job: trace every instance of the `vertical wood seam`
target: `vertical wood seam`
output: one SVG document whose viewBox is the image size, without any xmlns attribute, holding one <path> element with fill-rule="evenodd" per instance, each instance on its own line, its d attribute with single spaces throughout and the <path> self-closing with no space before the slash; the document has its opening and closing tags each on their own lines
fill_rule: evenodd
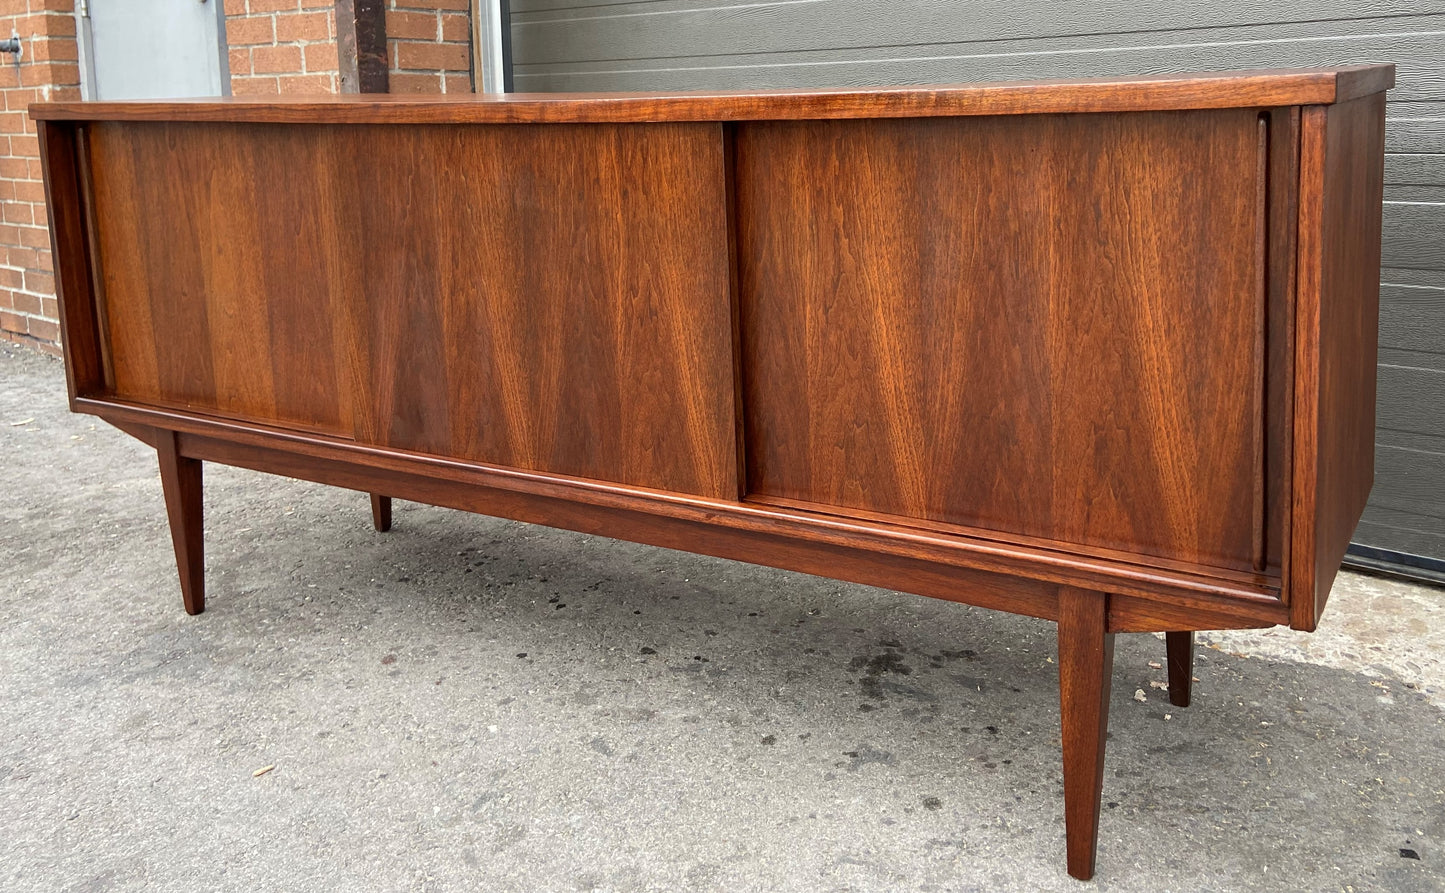
<svg viewBox="0 0 1445 893">
<path fill-rule="evenodd" d="M 1291 510 L 1295 489 L 1292 477 L 1295 465 L 1293 456 L 1295 412 L 1292 387 L 1295 380 L 1295 360 L 1294 355 L 1297 328 L 1299 187 L 1301 183 L 1300 168 L 1302 148 L 1301 109 L 1297 106 L 1288 110 L 1289 144 L 1275 150 L 1290 153 L 1294 178 L 1282 188 L 1293 191 L 1294 219 L 1279 221 L 1278 228 L 1291 234 L 1292 242 L 1288 243 L 1286 254 L 1290 258 L 1280 300 L 1285 319 L 1283 331 L 1276 333 L 1284 342 L 1282 353 L 1284 368 L 1276 371 L 1290 387 L 1290 391 L 1284 394 L 1279 409 L 1285 416 L 1279 429 L 1282 442 L 1274 452 L 1282 466 L 1277 473 L 1281 482 L 1275 509 L 1280 538 L 1279 551 L 1280 591 L 1282 602 L 1289 605 L 1291 550 L 1293 544 Z"/>
<path fill-rule="evenodd" d="M 1254 357 L 1256 380 L 1253 396 L 1255 475 L 1254 482 L 1253 531 L 1253 569 L 1259 574 L 1267 570 L 1267 492 L 1268 480 L 1266 435 L 1268 428 L 1266 396 L 1269 372 L 1266 361 L 1268 354 L 1268 250 L 1269 216 L 1268 212 L 1269 192 L 1267 183 L 1270 151 L 1268 113 L 1261 113 L 1258 119 L 1258 153 L 1256 171 L 1256 291 Z"/>
<path fill-rule="evenodd" d="M 745 389 L 741 295 L 741 256 L 738 249 L 739 233 L 739 217 L 737 208 L 736 123 L 724 122 L 719 125 L 723 151 L 728 284 L 731 331 L 731 355 L 734 398 L 735 478 L 734 494 L 740 502 L 748 494 L 748 471 L 746 449 Z"/>
<path fill-rule="evenodd" d="M 1294 435 L 1292 448 L 1291 547 L 1287 572 L 1291 627 L 1312 630 L 1315 626 L 1315 578 L 1314 557 L 1317 541 L 1314 488 L 1318 473 L 1319 374 L 1319 342 L 1323 224 L 1326 212 L 1324 191 L 1326 107 L 1306 106 L 1301 113 L 1296 287 L 1295 306 Z"/>
</svg>

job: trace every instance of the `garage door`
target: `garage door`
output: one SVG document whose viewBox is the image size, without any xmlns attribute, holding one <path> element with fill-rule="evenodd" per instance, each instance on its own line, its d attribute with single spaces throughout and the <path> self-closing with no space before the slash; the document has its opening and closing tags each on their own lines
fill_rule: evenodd
<svg viewBox="0 0 1445 893">
<path fill-rule="evenodd" d="M 1162 3 L 1004 0 L 884 2 L 880 0 L 795 0 L 737 3 L 714 0 L 511 0 L 514 80 L 517 91 L 578 91 L 874 85 L 1103 75 L 1384 61 L 1398 64 L 1398 87 L 1390 93 L 1385 198 L 1376 485 L 1356 536 L 1358 556 L 1445 570 L 1445 0 L 1283 0 Z"/>
</svg>

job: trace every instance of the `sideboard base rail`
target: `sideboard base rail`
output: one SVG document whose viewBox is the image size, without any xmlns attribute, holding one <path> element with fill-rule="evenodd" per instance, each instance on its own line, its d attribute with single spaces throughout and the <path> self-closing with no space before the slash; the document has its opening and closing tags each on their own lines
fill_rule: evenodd
<svg viewBox="0 0 1445 893">
<path fill-rule="evenodd" d="M 1110 629 L 1121 632 L 1269 627 L 1287 621 L 1287 608 L 1269 588 L 1245 586 L 1236 582 L 983 541 L 969 541 L 904 526 L 851 522 L 837 517 L 745 503 L 723 503 L 620 486 L 439 459 L 326 438 L 81 397 L 72 408 L 97 415 L 154 447 L 165 432 L 176 432 L 181 455 L 398 498 L 681 550 L 794 570 L 1052 620 L 1057 620 L 1056 584 L 1111 592 Z"/>
</svg>

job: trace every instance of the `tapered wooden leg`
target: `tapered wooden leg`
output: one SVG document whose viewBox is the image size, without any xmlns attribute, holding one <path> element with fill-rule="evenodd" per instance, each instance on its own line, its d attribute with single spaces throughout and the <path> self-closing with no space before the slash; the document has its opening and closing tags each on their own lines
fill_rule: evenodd
<svg viewBox="0 0 1445 893">
<path fill-rule="evenodd" d="M 1094 874 L 1113 656 L 1113 636 L 1106 628 L 1107 594 L 1064 586 L 1060 588 L 1058 626 L 1067 858 L 1068 874 L 1086 881 Z"/>
<path fill-rule="evenodd" d="M 391 498 L 373 493 L 370 497 L 373 522 L 375 529 L 379 532 L 386 532 L 390 530 L 392 521 L 392 503 Z"/>
<path fill-rule="evenodd" d="M 164 496 L 179 574 L 184 606 L 187 613 L 193 615 L 202 613 L 205 605 L 202 497 L 202 463 L 197 459 L 181 456 L 178 450 L 178 434 L 168 431 L 158 431 L 156 445 Z"/>
<path fill-rule="evenodd" d="M 1168 671 L 1168 688 L 1171 705 L 1181 707 L 1190 706 L 1191 696 L 1194 649 L 1194 634 L 1191 630 L 1183 632 L 1166 632 L 1166 644 Z"/>
</svg>

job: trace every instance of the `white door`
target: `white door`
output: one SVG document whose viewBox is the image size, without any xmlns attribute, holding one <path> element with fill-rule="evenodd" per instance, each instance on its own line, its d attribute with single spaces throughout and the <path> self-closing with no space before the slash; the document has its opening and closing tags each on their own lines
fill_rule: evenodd
<svg viewBox="0 0 1445 893">
<path fill-rule="evenodd" d="M 80 40 L 82 91 L 85 99 L 155 99 L 230 95 L 222 0 L 78 0 L 76 6 L 77 30 Z"/>
</svg>

